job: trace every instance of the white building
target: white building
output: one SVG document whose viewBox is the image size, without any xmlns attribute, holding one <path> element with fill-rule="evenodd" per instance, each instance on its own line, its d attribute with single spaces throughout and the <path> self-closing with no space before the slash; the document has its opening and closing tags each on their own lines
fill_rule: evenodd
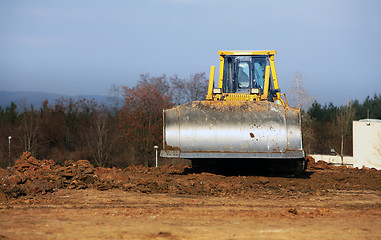
<svg viewBox="0 0 381 240">
<path fill-rule="evenodd" d="M 353 166 L 361 168 L 363 166 L 371 168 L 375 168 L 381 171 L 381 120 L 371 119 L 366 119 L 362 120 L 353 122 Z"/>
</svg>

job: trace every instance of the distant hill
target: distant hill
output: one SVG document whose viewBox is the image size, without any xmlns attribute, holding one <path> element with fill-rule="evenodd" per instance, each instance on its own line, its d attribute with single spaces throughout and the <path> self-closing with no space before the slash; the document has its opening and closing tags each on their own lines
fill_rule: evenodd
<svg viewBox="0 0 381 240">
<path fill-rule="evenodd" d="M 93 99 L 99 103 L 104 103 L 107 105 L 111 105 L 112 101 L 106 96 L 92 95 L 88 95 L 72 96 L 56 94 L 40 92 L 16 92 L 4 91 L 0 90 L 0 107 L 4 108 L 14 102 L 19 106 L 25 106 L 29 107 L 32 105 L 37 108 L 41 106 L 41 105 L 44 100 L 48 100 L 49 104 L 54 104 L 57 99 L 65 98 L 69 98 L 76 99 L 82 97 L 88 99 Z"/>
</svg>

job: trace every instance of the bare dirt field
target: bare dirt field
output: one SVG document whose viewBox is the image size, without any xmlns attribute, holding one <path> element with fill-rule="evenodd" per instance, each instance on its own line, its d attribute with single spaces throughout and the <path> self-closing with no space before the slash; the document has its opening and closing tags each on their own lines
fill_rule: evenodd
<svg viewBox="0 0 381 240">
<path fill-rule="evenodd" d="M 215 173 L 195 172 L 184 166 L 162 166 L 158 168 L 131 167 L 126 169 L 94 168 L 87 160 L 69 161 L 61 166 L 50 160 L 37 160 L 28 153 L 23 154 L 12 169 L 0 169 L 0 239 L 381 239 L 381 172 L 373 169 L 351 169 L 344 167 L 334 167 L 321 163 L 312 162 L 306 173 L 296 177 L 255 176 L 226 175 Z"/>
</svg>

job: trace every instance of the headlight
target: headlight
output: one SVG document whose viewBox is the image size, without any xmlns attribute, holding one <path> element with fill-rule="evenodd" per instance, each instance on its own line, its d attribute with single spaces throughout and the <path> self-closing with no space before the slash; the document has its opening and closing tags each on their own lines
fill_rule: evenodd
<svg viewBox="0 0 381 240">
<path fill-rule="evenodd" d="M 213 94 L 222 94 L 222 89 L 220 88 L 214 88 L 213 90 Z"/>
<path fill-rule="evenodd" d="M 259 94 L 260 93 L 260 89 L 258 88 L 250 88 L 250 94 Z"/>
</svg>

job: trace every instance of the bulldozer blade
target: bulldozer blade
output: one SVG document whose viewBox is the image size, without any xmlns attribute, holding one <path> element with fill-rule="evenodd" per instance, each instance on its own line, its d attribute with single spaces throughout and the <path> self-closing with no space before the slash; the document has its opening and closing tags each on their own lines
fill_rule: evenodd
<svg viewBox="0 0 381 240">
<path fill-rule="evenodd" d="M 204 158 L 233 158 L 296 159 L 305 157 L 302 145 L 301 123 L 300 110 L 295 108 L 287 107 L 271 102 L 205 101 L 197 101 L 190 103 L 178 106 L 171 109 L 164 110 L 164 129 L 162 157 L 195 159 Z"/>
</svg>

